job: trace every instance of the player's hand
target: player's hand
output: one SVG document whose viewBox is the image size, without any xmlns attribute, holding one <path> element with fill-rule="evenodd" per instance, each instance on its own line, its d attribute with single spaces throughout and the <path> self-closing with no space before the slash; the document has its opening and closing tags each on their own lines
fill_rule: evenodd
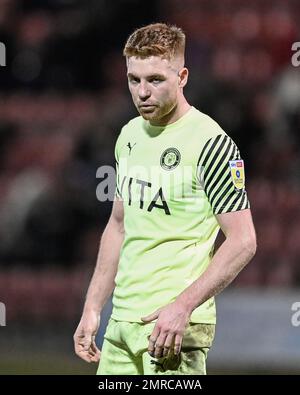
<svg viewBox="0 0 300 395">
<path fill-rule="evenodd" d="M 93 311 L 87 313 L 83 313 L 82 317 L 73 337 L 74 341 L 74 345 L 75 351 L 77 355 L 88 363 L 93 362 L 99 362 L 100 358 L 100 351 L 97 347 L 95 341 L 95 337 L 97 333 L 100 323 L 100 315 Z"/>
<path fill-rule="evenodd" d="M 148 352 L 152 357 L 159 358 L 166 355 L 172 350 L 176 356 L 180 353 L 184 332 L 188 324 L 191 313 L 186 308 L 183 304 L 176 301 L 157 310 L 146 317 L 140 317 L 145 322 L 150 322 L 157 319 L 155 326 L 149 340 Z"/>
</svg>

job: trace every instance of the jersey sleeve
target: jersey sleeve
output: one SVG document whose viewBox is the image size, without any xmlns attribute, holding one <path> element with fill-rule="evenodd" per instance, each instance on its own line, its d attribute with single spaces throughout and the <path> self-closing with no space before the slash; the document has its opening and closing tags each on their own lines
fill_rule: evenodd
<svg viewBox="0 0 300 395">
<path fill-rule="evenodd" d="M 202 150 L 197 164 L 198 174 L 198 179 L 203 188 L 212 208 L 214 214 L 218 214 L 242 210 L 250 207 L 250 205 L 245 188 L 245 175 L 244 164 L 237 146 L 229 136 L 225 134 L 221 134 L 208 140 Z"/>
</svg>

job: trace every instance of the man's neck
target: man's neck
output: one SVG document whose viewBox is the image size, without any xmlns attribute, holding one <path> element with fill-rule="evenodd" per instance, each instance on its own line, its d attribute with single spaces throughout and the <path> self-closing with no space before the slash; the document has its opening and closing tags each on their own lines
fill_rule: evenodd
<svg viewBox="0 0 300 395">
<path fill-rule="evenodd" d="M 188 112 L 190 110 L 191 106 L 186 100 L 185 102 L 179 105 L 179 104 L 169 113 L 158 121 L 150 121 L 151 126 L 165 126 L 171 124 L 175 122 Z"/>
</svg>

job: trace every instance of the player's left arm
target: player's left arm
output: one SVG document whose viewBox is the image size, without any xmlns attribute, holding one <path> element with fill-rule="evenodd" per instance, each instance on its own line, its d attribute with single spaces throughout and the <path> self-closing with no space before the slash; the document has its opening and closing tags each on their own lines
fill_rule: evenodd
<svg viewBox="0 0 300 395">
<path fill-rule="evenodd" d="M 247 194 L 244 188 L 245 179 L 244 174 L 244 166 L 238 149 L 234 142 L 226 135 L 221 134 L 207 142 L 202 152 L 198 163 L 202 173 L 203 186 L 216 218 L 226 238 L 214 256 L 205 272 L 179 295 L 174 302 L 163 307 L 147 317 L 141 318 L 146 322 L 158 319 L 149 341 L 149 352 L 154 356 L 166 355 L 170 347 L 174 347 L 175 353 L 179 353 L 181 347 L 183 335 L 191 315 L 194 310 L 228 286 L 254 255 L 256 250 L 256 237 Z"/>
<path fill-rule="evenodd" d="M 149 316 L 143 321 L 151 321 L 154 319 L 159 318 L 149 340 L 149 351 L 150 355 L 157 357 L 167 354 L 170 348 L 174 346 L 174 354 L 180 353 L 183 335 L 192 313 L 196 308 L 205 302 L 210 298 L 216 295 L 229 285 L 255 254 L 256 248 L 256 237 L 250 209 L 245 209 L 240 211 L 231 212 L 215 215 L 226 238 L 226 239 L 215 254 L 208 268 L 202 275 L 180 294 L 174 302 L 158 310 Z"/>
<path fill-rule="evenodd" d="M 216 295 L 229 285 L 252 258 L 256 251 L 256 236 L 250 209 L 247 209 L 239 211 L 231 212 L 215 215 L 226 238 L 215 254 L 208 268 L 193 284 L 182 292 L 177 299 L 177 302 L 184 305 L 187 310 L 191 312 L 210 298 Z"/>
</svg>

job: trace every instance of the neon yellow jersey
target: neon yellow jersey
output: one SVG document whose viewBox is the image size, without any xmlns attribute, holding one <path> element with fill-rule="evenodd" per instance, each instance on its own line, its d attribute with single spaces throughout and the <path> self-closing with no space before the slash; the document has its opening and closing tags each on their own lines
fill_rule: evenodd
<svg viewBox="0 0 300 395">
<path fill-rule="evenodd" d="M 141 322 L 141 318 L 174 301 L 180 293 L 196 280 L 207 268 L 212 258 L 214 244 L 219 228 L 215 214 L 250 208 L 245 187 L 244 165 L 237 147 L 230 137 L 209 117 L 192 107 L 178 121 L 163 127 L 155 127 L 141 117 L 135 118 L 123 127 L 116 144 L 115 153 L 117 165 L 117 182 L 116 195 L 123 200 L 125 236 L 121 250 L 118 270 L 115 280 L 116 286 L 114 291 L 112 319 L 124 321 Z M 190 321 L 201 323 L 216 323 L 215 298 L 211 298 L 193 311 Z"/>
</svg>

